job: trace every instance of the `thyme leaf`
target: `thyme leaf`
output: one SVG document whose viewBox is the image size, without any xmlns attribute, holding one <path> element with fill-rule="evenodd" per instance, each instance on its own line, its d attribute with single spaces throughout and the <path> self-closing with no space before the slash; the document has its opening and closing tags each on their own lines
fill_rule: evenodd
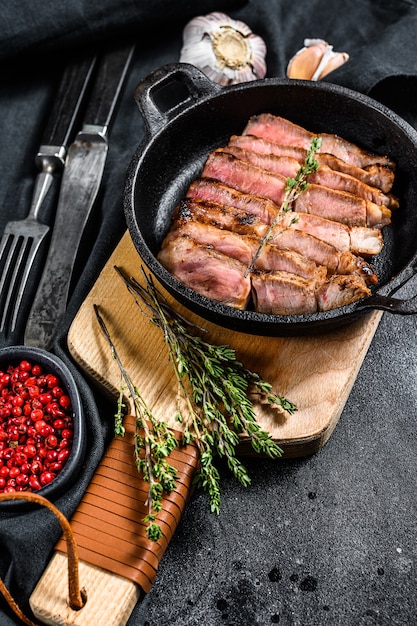
<svg viewBox="0 0 417 626">
<path fill-rule="evenodd" d="M 265 454 L 272 458 L 282 456 L 282 450 L 257 423 L 255 409 L 250 396 L 255 393 L 270 405 L 284 410 L 291 414 L 298 410 L 293 403 L 273 391 L 271 385 L 255 373 L 248 370 L 237 358 L 235 352 L 230 346 L 211 344 L 195 333 L 197 327 L 186 320 L 170 306 L 163 295 L 156 287 L 151 276 L 144 273 L 145 287 L 133 278 L 125 276 L 121 269 L 116 267 L 118 273 L 124 281 L 140 310 L 162 333 L 176 378 L 178 392 L 177 397 L 176 420 L 183 425 L 183 444 L 193 443 L 199 448 L 200 462 L 194 477 L 194 483 L 205 490 L 208 495 L 211 512 L 219 514 L 221 501 L 219 473 L 214 463 L 215 456 L 223 457 L 235 478 L 245 487 L 251 483 L 246 469 L 236 456 L 240 433 L 248 437 L 255 452 Z"/>
<path fill-rule="evenodd" d="M 307 152 L 305 160 L 298 170 L 295 178 L 287 177 L 286 182 L 283 201 L 273 221 L 265 234 L 262 238 L 256 251 L 245 273 L 246 277 L 253 269 L 255 264 L 263 250 L 272 237 L 274 229 L 283 214 L 291 211 L 294 202 L 308 187 L 307 177 L 319 169 L 319 164 L 315 157 L 315 154 L 321 146 L 322 142 L 322 137 L 313 137 L 310 148 Z M 294 223 L 294 220 L 290 223 Z"/>
</svg>

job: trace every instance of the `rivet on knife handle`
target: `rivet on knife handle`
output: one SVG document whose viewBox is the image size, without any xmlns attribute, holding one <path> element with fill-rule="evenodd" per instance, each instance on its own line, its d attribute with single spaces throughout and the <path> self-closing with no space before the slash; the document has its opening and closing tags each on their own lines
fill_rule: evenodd
<svg viewBox="0 0 417 626">
<path fill-rule="evenodd" d="M 130 45 L 104 54 L 99 61 L 96 76 L 89 99 L 81 130 L 69 148 L 63 176 L 52 236 L 46 261 L 39 286 L 29 316 L 24 339 L 25 344 L 46 348 L 50 348 L 56 332 L 66 309 L 72 273 L 83 232 L 100 187 L 108 149 L 107 135 L 133 58 L 134 46 Z"/>
</svg>

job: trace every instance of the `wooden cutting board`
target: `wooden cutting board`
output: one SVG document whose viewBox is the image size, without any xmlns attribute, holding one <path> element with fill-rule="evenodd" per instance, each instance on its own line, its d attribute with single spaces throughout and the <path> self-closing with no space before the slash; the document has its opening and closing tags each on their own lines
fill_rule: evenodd
<svg viewBox="0 0 417 626">
<path fill-rule="evenodd" d="M 382 315 L 379 311 L 366 316 L 339 330 L 317 336 L 294 338 L 274 338 L 253 336 L 227 330 L 207 322 L 183 309 L 167 295 L 168 299 L 187 317 L 207 330 L 207 339 L 213 343 L 229 344 L 248 368 L 256 371 L 272 384 L 275 391 L 293 401 L 299 409 L 293 416 L 261 406 L 257 407 L 257 420 L 282 448 L 286 457 L 300 457 L 314 453 L 327 442 L 337 423 Z M 142 280 L 139 257 L 127 232 L 109 260 L 75 318 L 68 334 L 68 346 L 73 357 L 91 379 L 108 390 L 115 409 L 120 381 L 119 371 L 96 320 L 93 306 L 98 305 L 125 367 L 156 416 L 177 428 L 178 424 L 171 418 L 175 413 L 176 385 L 161 333 L 141 313 L 114 267 L 118 266 L 138 280 Z M 58 545 L 51 560 L 30 599 L 30 604 L 35 616 L 44 622 L 52 625 L 93 626 L 104 623 L 108 626 L 125 626 L 136 603 L 142 596 L 144 588 L 115 571 L 112 565 L 99 567 L 87 558 L 80 562 L 80 578 L 87 589 L 87 604 L 78 612 L 68 607 L 66 588 L 67 558 Z M 104 484 L 104 492 L 98 506 L 105 514 L 104 531 L 111 534 L 111 517 L 116 506 L 111 499 L 118 494 Z M 127 533 L 134 554 L 140 534 L 121 521 L 117 535 Z M 128 489 L 138 477 L 122 466 L 116 479 Z M 91 498 L 88 490 L 71 521 L 76 526 Z M 241 454 L 251 454 L 249 443 L 242 438 Z M 107 559 L 112 551 L 105 542 L 101 556 Z M 99 467 L 91 484 L 102 478 Z M 87 531 L 100 543 L 93 526 Z M 154 551 L 158 563 L 164 548 Z M 109 449 L 123 445 L 115 439 Z M 106 467 L 107 452 L 101 464 Z M 127 481 L 124 470 L 131 476 Z"/>
<path fill-rule="evenodd" d="M 263 407 L 257 407 L 257 420 L 283 449 L 286 457 L 299 457 L 313 453 L 326 443 L 335 428 L 381 317 L 381 312 L 374 312 L 338 330 L 310 337 L 288 338 L 259 337 L 228 330 L 210 323 L 180 307 L 168 294 L 168 298 L 186 317 L 207 330 L 207 339 L 213 343 L 228 344 L 235 349 L 238 357 L 248 368 L 257 372 L 273 385 L 274 390 L 296 404 L 299 410 L 291 416 Z M 167 352 L 160 332 L 143 316 L 114 268 L 118 266 L 141 282 L 141 261 L 127 231 L 76 316 L 69 332 L 68 345 L 72 356 L 89 376 L 113 394 L 115 405 L 120 379 L 119 371 L 98 326 L 93 307 L 94 303 L 99 306 L 123 363 L 156 416 L 179 428 L 172 418 L 175 413 L 176 382 L 167 358 Z M 242 454 L 251 454 L 251 448 L 243 438 L 241 448 Z"/>
</svg>

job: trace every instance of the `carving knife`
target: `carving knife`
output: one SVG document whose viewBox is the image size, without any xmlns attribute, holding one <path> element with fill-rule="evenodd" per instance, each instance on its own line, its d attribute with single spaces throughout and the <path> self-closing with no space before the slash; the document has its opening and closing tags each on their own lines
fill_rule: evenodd
<svg viewBox="0 0 417 626">
<path fill-rule="evenodd" d="M 92 87 L 81 129 L 74 141 L 69 147 L 62 179 L 55 220 L 48 252 L 40 282 L 29 315 L 25 331 L 24 344 L 50 349 L 57 329 L 66 309 L 72 273 L 83 232 L 96 199 L 103 175 L 108 149 L 108 138 L 109 128 L 114 116 L 132 60 L 135 46 L 131 45 L 106 52 L 98 61 L 95 80 Z"/>
</svg>

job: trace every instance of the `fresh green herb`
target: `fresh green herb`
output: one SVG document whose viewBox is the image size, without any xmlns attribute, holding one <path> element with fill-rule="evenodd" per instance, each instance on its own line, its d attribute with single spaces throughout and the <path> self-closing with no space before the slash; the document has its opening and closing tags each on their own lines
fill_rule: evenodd
<svg viewBox="0 0 417 626">
<path fill-rule="evenodd" d="M 173 433 L 164 422 L 156 420 L 122 363 L 98 307 L 94 305 L 95 313 L 102 331 L 110 347 L 113 357 L 117 363 L 121 376 L 121 382 L 114 428 L 115 435 L 124 436 L 125 430 L 123 423 L 125 408 L 123 401 L 126 389 L 133 402 L 136 422 L 134 452 L 135 463 L 139 473 L 143 476 L 144 481 L 148 483 L 148 497 L 146 502 L 148 513 L 143 520 L 147 525 L 146 531 L 147 537 L 153 541 L 158 541 L 162 536 L 162 529 L 156 521 L 157 515 L 162 510 L 162 501 L 164 493 L 169 494 L 176 488 L 177 471 L 166 460 L 172 450 L 177 446 L 178 442 Z"/>
<path fill-rule="evenodd" d="M 322 142 L 322 137 L 313 137 L 310 148 L 307 153 L 305 160 L 298 170 L 295 179 L 291 177 L 287 178 L 283 200 L 275 218 L 262 238 L 258 248 L 253 257 L 246 271 L 246 276 L 250 273 L 263 250 L 265 246 L 272 238 L 274 229 L 283 214 L 292 210 L 292 206 L 294 202 L 308 187 L 307 177 L 319 169 L 319 164 L 315 157 L 315 154 L 321 146 Z"/>
<path fill-rule="evenodd" d="M 220 512 L 220 475 L 214 464 L 214 457 L 218 455 L 226 459 L 227 464 L 233 474 L 243 486 L 250 484 L 250 479 L 246 469 L 236 456 L 236 451 L 239 441 L 239 435 L 243 433 L 248 437 L 254 450 L 272 457 L 282 456 L 282 450 L 257 423 L 254 405 L 250 397 L 255 394 L 270 405 L 291 414 L 296 411 L 296 405 L 273 392 L 270 384 L 262 379 L 259 375 L 248 370 L 236 357 L 235 351 L 227 345 L 212 345 L 194 332 L 197 327 L 187 321 L 169 305 L 163 295 L 156 287 L 151 277 L 144 273 L 146 288 L 132 278 L 127 278 L 120 269 L 116 268 L 143 314 L 161 330 L 175 374 L 178 386 L 177 412 L 176 418 L 183 428 L 183 444 L 194 442 L 200 453 L 200 464 L 194 479 L 196 484 L 204 489 L 208 495 L 211 512 Z"/>
</svg>

